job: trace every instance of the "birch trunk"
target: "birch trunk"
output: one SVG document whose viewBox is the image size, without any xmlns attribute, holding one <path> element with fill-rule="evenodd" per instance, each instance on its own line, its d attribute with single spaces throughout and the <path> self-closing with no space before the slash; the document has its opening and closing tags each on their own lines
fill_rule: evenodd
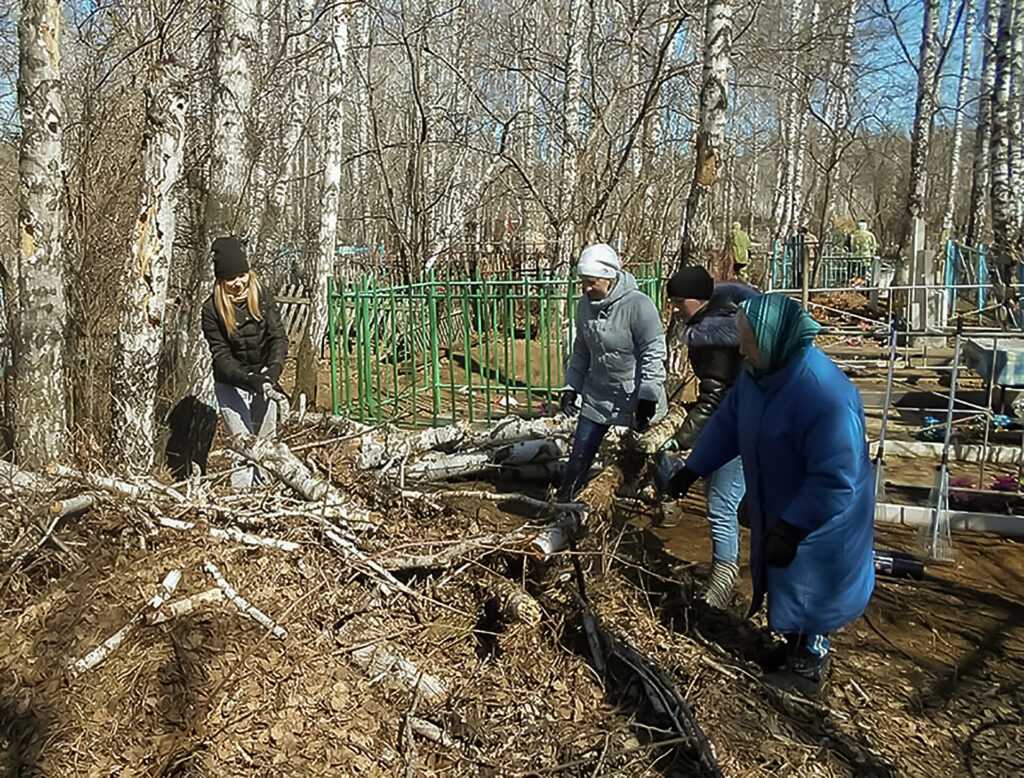
<svg viewBox="0 0 1024 778">
<path fill-rule="evenodd" d="M 1011 37 L 1012 41 L 1011 56 L 1011 86 L 1009 110 L 1010 134 L 1010 179 L 1011 189 L 1015 194 L 1015 202 L 1018 230 L 1024 230 L 1024 129 L 1021 124 L 1024 117 L 1024 0 L 1016 0 Z M 1022 248 L 1018 242 L 1018 251 Z"/>
<path fill-rule="evenodd" d="M 914 219 L 923 218 L 927 188 L 927 162 L 936 101 L 935 97 L 938 63 L 938 44 L 937 37 L 940 0 L 925 0 L 922 28 L 922 39 L 919 51 L 918 86 L 915 116 L 912 135 L 910 181 L 906 210 L 907 226 L 904 238 L 905 253 L 908 257 Z"/>
<path fill-rule="evenodd" d="M 798 139 L 800 102 L 798 98 L 799 69 L 798 54 L 793 52 L 785 76 L 779 76 L 780 92 L 784 97 L 780 111 L 779 132 L 781 147 L 776 169 L 776 188 L 772 215 L 773 238 L 782 240 L 794 230 L 793 220 L 794 188 Z M 797 25 L 803 9 L 803 0 L 795 0 L 788 13 L 782 34 L 795 43 Z"/>
<path fill-rule="evenodd" d="M 61 10 L 58 0 L 24 0 L 18 25 L 19 51 L 18 103 L 22 133 L 19 154 L 19 251 L 17 272 L 17 317 L 12 339 L 12 359 L 14 371 L 15 450 L 20 464 L 35 470 L 63 456 L 67 443 L 66 398 L 63 351 L 67 314 L 61 241 L 62 231 L 62 142 L 65 116 L 61 88 L 60 65 Z"/>
<path fill-rule="evenodd" d="M 1016 27 L 1016 16 L 1022 9 L 1022 0 L 1004 0 L 1001 7 L 995 51 L 996 55 L 995 87 L 993 92 L 991 124 L 991 207 L 994 242 L 992 255 L 998 280 L 996 290 L 1002 302 L 1010 302 L 1014 296 L 1004 286 L 1009 280 L 1010 269 L 1019 259 L 1017 242 L 1020 232 L 1020 226 L 1011 179 L 1011 147 L 1013 136 L 1011 122 L 1015 115 L 1011 110 L 1011 84 L 1013 69 L 1013 46 L 1012 34 Z"/>
<path fill-rule="evenodd" d="M 344 114 L 344 89 L 345 63 L 349 53 L 347 11 L 339 5 L 333 10 L 332 35 L 329 47 L 328 90 L 326 105 L 325 155 L 319 231 L 317 251 L 310 264 L 311 301 L 309 318 L 300 348 L 297 369 L 297 380 L 313 403 L 317 402 L 316 368 L 319 363 L 321 345 L 327 329 L 328 307 L 328 281 L 333 271 L 337 240 L 337 228 L 341 192 L 342 138 Z"/>
<path fill-rule="evenodd" d="M 680 266 L 697 263 L 708 263 L 713 245 L 712 208 L 714 189 L 720 177 L 720 156 L 723 149 L 731 60 L 733 7 L 731 0 L 709 0 L 706 8 L 702 80 L 699 103 L 699 123 L 696 141 L 696 158 L 693 177 L 687 201 L 679 262 Z"/>
<path fill-rule="evenodd" d="M 576 230 L 574 215 L 574 200 L 578 183 L 579 147 L 579 131 L 582 103 L 582 68 L 585 39 L 584 33 L 587 21 L 587 5 L 585 0 L 570 0 L 566 32 L 567 43 L 566 80 L 561 156 L 561 183 L 558 213 L 558 270 L 565 271 L 570 268 L 574 257 Z"/>
<path fill-rule="evenodd" d="M 982 69 L 980 79 L 978 117 L 975 131 L 973 164 L 966 241 L 969 246 L 977 246 L 983 241 L 986 227 L 987 204 L 990 186 L 990 151 L 992 105 L 996 71 L 995 45 L 998 34 L 1001 0 L 986 0 L 986 16 L 983 49 Z"/>
<path fill-rule="evenodd" d="M 940 236 L 943 241 L 953 238 L 955 204 L 959 181 L 961 152 L 963 141 L 963 120 L 972 60 L 973 38 L 976 16 L 976 0 L 966 0 L 962 59 L 956 103 L 956 113 L 952 130 L 953 138 L 950 160 L 949 184 Z"/>
<path fill-rule="evenodd" d="M 192 461 L 204 469 L 216 422 L 211 355 L 201 331 L 201 307 L 212 290 L 214 277 L 208 246 L 217 237 L 234 234 L 244 236 L 244 226 L 238 221 L 245 216 L 244 197 L 250 165 L 250 151 L 245 124 L 250 108 L 252 84 L 248 52 L 255 44 L 257 33 L 256 0 L 219 0 L 214 20 L 212 65 L 213 77 L 209 109 L 210 154 L 209 183 L 192 278 L 192 298 L 186 322 L 187 336 L 180 340 L 179 380 L 185 387 L 184 396 L 170 413 L 170 440 L 168 444 L 168 463 L 177 478 L 189 475 Z"/>
<path fill-rule="evenodd" d="M 164 62 L 153 69 L 147 89 L 147 110 L 142 152 L 142 194 L 139 212 L 133 230 L 130 255 L 125 270 L 126 288 L 121 302 L 112 373 L 112 430 L 114 455 L 130 472 L 147 473 L 154 464 L 156 428 L 155 406 L 159 357 L 163 346 L 165 310 L 169 275 L 176 228 L 174 188 L 181 170 L 184 156 L 187 97 L 183 68 Z"/>
<path fill-rule="evenodd" d="M 799 119 L 795 147 L 794 173 L 792 186 L 790 222 L 798 226 L 804 223 L 803 189 L 805 162 L 809 140 L 809 104 L 812 86 L 812 74 L 805 64 L 801 78 L 801 88 L 797 110 Z M 808 50 L 817 36 L 820 13 L 820 0 L 814 0 L 805 42 L 805 46 Z"/>
</svg>

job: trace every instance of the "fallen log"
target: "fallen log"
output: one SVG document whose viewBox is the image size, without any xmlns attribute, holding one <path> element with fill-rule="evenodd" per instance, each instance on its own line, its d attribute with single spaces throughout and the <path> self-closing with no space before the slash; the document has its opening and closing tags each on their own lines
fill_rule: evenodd
<svg viewBox="0 0 1024 778">
<path fill-rule="evenodd" d="M 165 576 L 156 593 L 143 608 L 136 612 L 124 626 L 80 659 L 70 663 L 68 668 L 69 674 L 72 679 L 92 669 L 101 663 L 122 644 L 127 636 L 136 625 L 140 623 L 148 612 L 157 610 L 171 597 L 181 578 L 181 570 L 172 570 Z"/>
<path fill-rule="evenodd" d="M 494 502 L 506 502 L 515 501 L 543 511 L 574 511 L 578 512 L 586 509 L 586 505 L 579 501 L 563 503 L 546 501 L 520 493 L 503 493 L 480 490 L 445 490 L 427 494 L 408 490 L 401 491 L 402 497 L 411 498 L 429 497 L 454 499 L 458 498 L 469 499 L 476 499 Z"/>
<path fill-rule="evenodd" d="M 137 481 L 128 481 L 79 470 L 61 464 L 53 464 L 46 469 L 49 474 L 80 482 L 92 489 L 129 497 L 137 500 L 161 495 L 179 503 L 186 503 L 186 498 L 173 488 L 151 480 L 145 482 Z"/>
<path fill-rule="evenodd" d="M 39 474 L 20 469 L 12 463 L 0 460 L 0 486 L 16 490 L 39 491 L 53 488 L 53 483 Z"/>
<path fill-rule="evenodd" d="M 98 501 L 97 495 L 83 494 L 73 497 L 56 501 L 50 505 L 50 513 L 59 519 L 71 515 L 83 512 L 94 506 Z"/>
<path fill-rule="evenodd" d="M 146 619 L 147 623 L 153 625 L 165 622 L 191 613 L 202 605 L 223 602 L 224 596 L 221 588 L 212 588 L 186 598 L 180 599 L 166 604 L 157 610 L 147 614 Z"/>
<path fill-rule="evenodd" d="M 537 601 L 511 580 L 495 575 L 489 577 L 484 587 L 496 600 L 500 617 L 507 623 L 520 623 L 530 626 L 535 626 L 540 623 L 542 615 L 541 607 Z"/>
<path fill-rule="evenodd" d="M 508 541 L 509 537 L 496 534 L 492 534 L 452 544 L 435 553 L 413 554 L 406 553 L 389 555 L 380 561 L 381 566 L 391 572 L 415 570 L 445 569 L 469 557 L 478 558 L 482 557 L 503 541 Z"/>
<path fill-rule="evenodd" d="M 223 592 L 224 597 L 244 615 L 257 622 L 276 638 L 283 639 L 287 636 L 287 632 L 270 617 L 257 608 L 247 600 L 238 594 L 237 590 L 225 579 L 217 566 L 208 561 L 204 561 L 203 568 L 213 579 L 218 588 Z"/>
<path fill-rule="evenodd" d="M 355 649 L 351 654 L 353 659 L 371 678 L 386 677 L 400 684 L 429 705 L 440 704 L 448 694 L 444 683 L 436 677 L 420 670 L 414 663 L 379 643 Z"/>
<path fill-rule="evenodd" d="M 207 534 L 214 539 L 227 542 L 235 542 L 245 545 L 270 548 L 290 553 L 298 551 L 300 547 L 298 543 L 281 539 L 252 534 L 235 527 L 220 528 L 216 527 L 207 527 Z M 159 516 L 156 519 L 158 526 L 181 531 L 189 531 L 196 528 L 197 524 L 190 522 Z"/>
<path fill-rule="evenodd" d="M 292 453 L 285 443 L 245 434 L 230 436 L 228 444 L 231 449 L 271 474 L 306 500 L 320 503 L 319 508 L 325 517 L 341 522 L 354 530 L 374 529 L 377 525 L 369 511 L 354 504 L 343 496 L 340 491 L 327 481 L 314 475 L 308 467 Z"/>
<path fill-rule="evenodd" d="M 421 482 L 428 482 L 468 476 L 496 470 L 498 466 L 492 463 L 488 453 L 479 452 L 448 454 L 431 454 L 405 469 L 405 479 Z"/>
<path fill-rule="evenodd" d="M 419 454 L 433 450 L 454 451 L 469 433 L 469 427 L 463 423 L 456 424 L 409 433 L 388 426 L 384 431 L 369 434 L 361 440 L 358 466 L 362 469 L 375 469 L 395 459 Z"/>
</svg>

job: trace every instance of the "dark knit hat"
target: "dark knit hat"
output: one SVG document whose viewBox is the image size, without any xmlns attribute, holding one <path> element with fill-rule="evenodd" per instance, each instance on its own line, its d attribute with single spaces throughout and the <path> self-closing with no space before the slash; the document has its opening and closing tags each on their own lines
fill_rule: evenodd
<svg viewBox="0 0 1024 778">
<path fill-rule="evenodd" d="M 215 277 L 219 280 L 225 280 L 249 272 L 250 268 L 244 247 L 238 237 L 221 237 L 214 240 L 211 249 L 213 256 Z"/>
<path fill-rule="evenodd" d="M 666 289 L 668 298 L 684 298 L 702 300 L 710 300 L 714 292 L 714 281 L 706 269 L 700 266 L 685 266 L 669 278 Z"/>
</svg>

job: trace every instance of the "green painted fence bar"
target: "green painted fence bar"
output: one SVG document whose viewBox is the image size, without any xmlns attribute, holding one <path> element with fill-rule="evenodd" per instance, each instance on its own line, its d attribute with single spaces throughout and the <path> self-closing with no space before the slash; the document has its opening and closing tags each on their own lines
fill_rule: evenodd
<svg viewBox="0 0 1024 778">
<path fill-rule="evenodd" d="M 578 278 L 537 274 L 480 274 L 459 278 L 445 269 L 412 284 L 379 284 L 371 274 L 349 283 L 333 279 L 329 286 L 328 318 L 333 411 L 366 422 L 400 421 L 415 425 L 434 425 L 456 421 L 490 421 L 506 415 L 537 416 L 551 411 L 564 385 L 564 364 L 575 339 L 574 314 L 580 292 Z M 632 268 L 641 290 L 662 305 L 661 266 L 652 264 Z"/>
</svg>

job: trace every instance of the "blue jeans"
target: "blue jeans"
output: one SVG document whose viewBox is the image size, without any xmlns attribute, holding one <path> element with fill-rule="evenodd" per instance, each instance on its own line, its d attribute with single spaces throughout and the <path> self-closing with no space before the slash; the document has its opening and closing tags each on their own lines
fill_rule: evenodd
<svg viewBox="0 0 1024 778">
<path fill-rule="evenodd" d="M 745 492 L 745 483 L 741 459 L 737 457 L 717 470 L 707 479 L 706 486 L 708 509 L 708 518 L 713 546 L 713 559 L 720 561 L 737 563 L 739 556 L 739 530 L 737 510 Z"/>
<path fill-rule="evenodd" d="M 571 451 L 557 496 L 558 501 L 563 502 L 571 501 L 583 486 L 604 437 L 610 426 L 599 424 L 581 416 L 577 423 Z"/>
</svg>

